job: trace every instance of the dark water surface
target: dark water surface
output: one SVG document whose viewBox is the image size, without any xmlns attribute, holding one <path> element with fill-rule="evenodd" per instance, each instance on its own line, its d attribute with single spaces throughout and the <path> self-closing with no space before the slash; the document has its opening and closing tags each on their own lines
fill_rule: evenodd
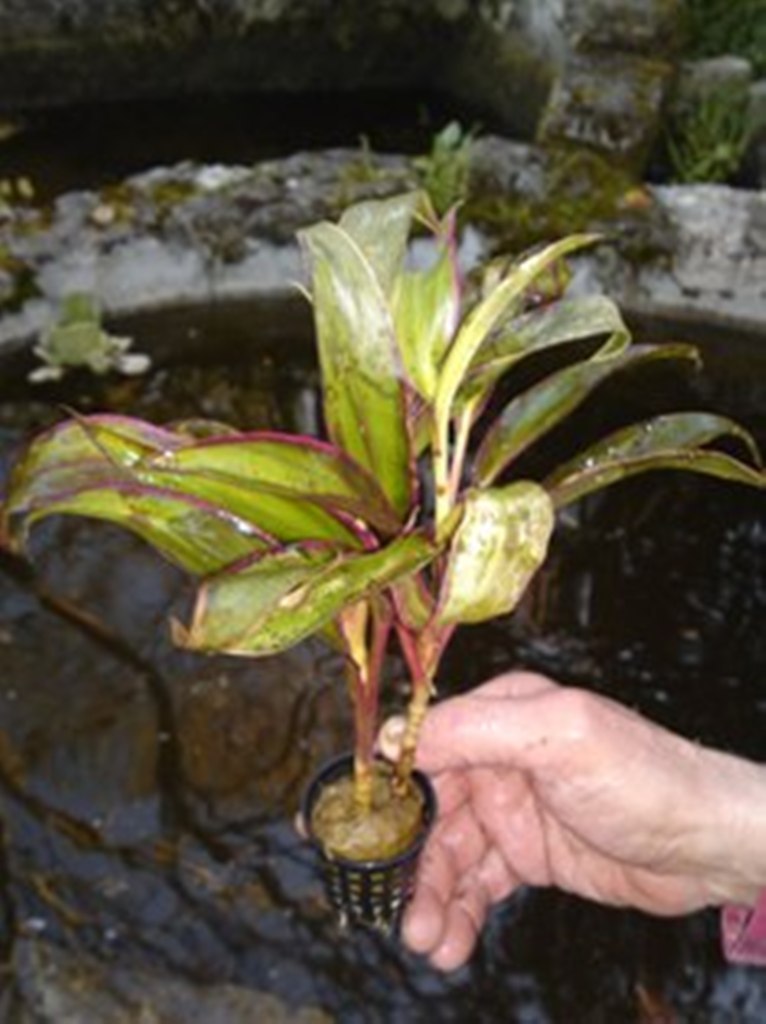
<svg viewBox="0 0 766 1024">
<path fill-rule="evenodd" d="M 385 92 L 359 91 L 298 96 L 280 93 L 233 96 L 193 96 L 185 98 L 77 105 L 64 109 L 23 112 L 10 121 L 18 125 L 18 132 L 0 143 L 0 179 L 22 176 L 30 178 L 41 200 L 72 189 L 97 188 L 160 165 L 170 165 L 184 160 L 245 164 L 289 155 L 297 151 L 367 145 L 380 152 L 427 153 L 434 134 L 453 118 L 460 119 L 467 129 L 476 123 L 476 112 L 432 93 L 390 90 Z M 482 116 L 482 125 L 489 131 L 493 119 Z"/>
<path fill-rule="evenodd" d="M 0 561 L 0 791 L 4 885 L 0 919 L 7 983 L 0 998 L 0 1020 L 115 1024 L 122 1021 L 237 1022 L 245 1020 L 511 1022 L 526 1024 L 615 1024 L 643 1020 L 733 1024 L 766 1021 L 766 973 L 727 966 L 721 957 L 715 912 L 670 922 L 596 906 L 553 892 L 527 892 L 497 911 L 470 966 L 446 978 L 376 935 L 340 935 L 325 907 L 309 853 L 290 827 L 299 793 L 314 764 L 346 746 L 348 718 L 336 659 L 311 642 L 266 662 L 197 657 L 171 649 L 166 619 L 189 614 L 190 582 L 123 531 L 73 518 L 41 525 L 32 543 L 34 573 L 11 559 Z M 766 732 L 766 518 L 763 496 L 703 478 L 665 473 L 633 480 L 587 502 L 560 522 L 549 563 L 514 618 L 459 633 L 443 666 L 441 693 L 457 692 L 498 671 L 523 664 L 611 694 L 689 736 L 762 760 Z M 161 361 L 146 381 L 107 380 L 94 389 L 75 379 L 65 388 L 30 392 L 13 385 L 23 367 L 6 368 L 0 388 L 0 472 L 6 472 L 11 449 L 26 432 L 58 416 L 58 401 L 84 409 L 117 408 L 158 420 L 200 415 L 243 426 L 315 430 L 318 423 L 316 371 L 300 316 L 286 333 L 248 307 L 226 307 L 190 317 L 182 313 L 120 325 L 136 335 L 136 346 L 161 355 L 180 342 L 187 346 L 187 366 Z M 599 393 L 542 457 L 618 424 L 664 409 L 705 407 L 737 415 L 766 443 L 766 347 L 713 339 L 706 347 L 708 371 L 700 376 L 677 370 L 636 374 Z M 401 701 L 400 666 L 394 664 L 387 701 Z M 191 359 L 205 348 L 221 355 L 218 366 Z"/>
</svg>

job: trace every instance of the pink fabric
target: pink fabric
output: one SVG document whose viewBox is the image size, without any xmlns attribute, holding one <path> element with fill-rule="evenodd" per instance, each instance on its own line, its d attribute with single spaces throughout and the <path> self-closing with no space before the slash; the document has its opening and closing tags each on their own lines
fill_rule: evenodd
<svg viewBox="0 0 766 1024">
<path fill-rule="evenodd" d="M 722 937 L 725 956 L 730 962 L 766 966 L 766 889 L 761 894 L 758 902 L 754 908 L 732 905 L 724 906 L 722 913 Z"/>
</svg>

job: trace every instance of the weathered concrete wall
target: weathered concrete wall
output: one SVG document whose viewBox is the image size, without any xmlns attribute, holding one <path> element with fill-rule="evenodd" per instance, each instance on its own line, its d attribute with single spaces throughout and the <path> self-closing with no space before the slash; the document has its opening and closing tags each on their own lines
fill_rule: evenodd
<svg viewBox="0 0 766 1024">
<path fill-rule="evenodd" d="M 290 93 L 368 89 L 431 90 L 459 100 L 507 134 L 557 145 L 588 145 L 637 170 L 650 151 L 672 77 L 681 24 L 682 0 L 360 0 L 35 0 L 0 0 L 0 111 L 94 101 L 245 91 Z"/>
<path fill-rule="evenodd" d="M 368 10 L 321 0 L 152 0 L 41 0 L 32 6 L 22 0 L 2 0 L 0 7 L 0 92 L 3 104 L 33 106 L 93 100 L 237 89 L 289 90 L 405 84 L 421 79 L 454 19 L 441 17 L 431 3 L 414 15 L 409 4 L 393 0 L 370 5 Z"/>
<path fill-rule="evenodd" d="M 640 174 L 657 138 L 667 98 L 672 88 L 682 35 L 683 9 L 681 0 L 567 0 L 563 31 L 568 44 L 562 66 L 539 126 L 538 141 L 545 145 L 585 146 L 602 153 L 630 172 Z"/>
<path fill-rule="evenodd" d="M 561 54 L 560 0 L 384 0 L 130 0 L 0 0 L 0 108 L 36 107 L 85 101 L 232 91 L 285 91 L 425 88 L 464 94 L 463 98 L 492 111 L 514 131 L 531 131 Z"/>
</svg>

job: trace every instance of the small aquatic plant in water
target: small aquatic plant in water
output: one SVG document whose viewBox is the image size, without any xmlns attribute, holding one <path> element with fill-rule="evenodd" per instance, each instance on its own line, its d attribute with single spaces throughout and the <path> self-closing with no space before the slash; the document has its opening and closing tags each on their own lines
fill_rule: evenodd
<svg viewBox="0 0 766 1024">
<path fill-rule="evenodd" d="M 673 413 L 621 428 L 537 480 L 518 475 L 519 457 L 565 420 L 604 380 L 625 369 L 663 360 L 696 360 L 690 345 L 634 345 L 616 306 L 605 296 L 567 297 L 565 257 L 599 240 L 588 234 L 571 236 L 511 260 L 489 264 L 469 289 L 457 268 L 454 211 L 440 219 L 421 194 L 414 193 L 350 207 L 337 223 L 322 222 L 299 233 L 309 267 L 327 439 L 183 423 L 167 427 L 113 414 L 75 416 L 32 440 L 13 470 L 0 521 L 0 535 L 7 546 L 20 551 L 31 526 L 50 514 L 76 514 L 114 521 L 132 530 L 201 581 L 190 624 L 173 623 L 173 638 L 186 649 L 254 657 L 273 655 L 316 633 L 344 654 L 354 716 L 353 775 L 338 834 L 324 833 L 321 840 L 335 856 L 366 861 L 381 849 L 394 858 L 418 827 L 411 813 L 411 779 L 418 736 L 441 657 L 457 626 L 511 613 L 546 556 L 557 510 L 604 486 L 651 469 L 685 469 L 759 487 L 765 483 L 754 441 L 735 421 L 706 412 Z M 411 690 L 400 760 L 388 773 L 377 771 L 374 752 L 382 667 L 394 639 L 409 669 Z M 578 357 L 498 404 L 497 386 L 507 372 L 537 354 L 557 349 Z M 380 804 L 408 802 L 399 834 L 369 843 L 358 826 L 379 817 Z M 434 261 L 420 270 L 407 265 L 408 238 L 416 224 L 434 238 Z M 721 438 L 743 445 L 746 460 L 708 446 Z"/>
<path fill-rule="evenodd" d="M 89 293 L 75 292 L 64 296 L 57 319 L 44 330 L 33 350 L 43 364 L 31 371 L 28 378 L 32 384 L 60 380 L 68 370 L 83 368 L 100 375 L 113 370 L 126 375 L 135 375 L 145 373 L 150 365 L 149 356 L 139 353 L 131 353 L 132 339 L 111 334 L 104 329 L 95 299 Z"/>
</svg>

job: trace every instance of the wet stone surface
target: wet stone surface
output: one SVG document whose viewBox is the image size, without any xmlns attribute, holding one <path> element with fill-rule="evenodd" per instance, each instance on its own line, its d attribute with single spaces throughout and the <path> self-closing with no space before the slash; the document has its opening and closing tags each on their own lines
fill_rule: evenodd
<svg viewBox="0 0 766 1024">
<path fill-rule="evenodd" d="M 495 912 L 470 967 L 444 978 L 394 944 L 369 933 L 340 934 L 326 906 L 312 854 L 292 828 L 298 797 L 314 765 L 347 746 L 348 712 L 338 660 L 314 643 L 265 661 L 197 657 L 171 648 L 166 620 L 189 615 L 190 583 L 127 534 L 82 520 L 64 519 L 38 528 L 32 546 L 33 572 L 6 557 L 0 563 L 0 812 L 2 819 L 0 930 L 7 983 L 0 992 L 0 1019 L 15 1024 L 250 1024 L 254 1021 L 360 1024 L 393 1020 L 588 1022 L 635 1020 L 646 994 L 684 1019 L 756 1023 L 766 1016 L 766 982 L 761 973 L 730 969 L 721 960 L 715 912 L 667 922 L 598 907 L 551 892 L 526 892 Z M 661 474 L 611 491 L 560 523 L 550 562 L 514 619 L 459 633 L 445 663 L 440 690 L 445 696 L 513 665 L 524 664 L 620 697 L 681 732 L 750 756 L 761 756 L 766 714 L 762 620 L 766 611 L 766 541 L 762 497 L 708 481 Z M 232 367 L 157 367 L 142 385 L 103 381 L 89 401 L 157 412 L 158 392 L 175 394 L 177 415 L 193 415 L 204 392 L 216 396 L 208 412 L 223 420 L 240 417 L 244 398 L 229 381 L 239 378 L 255 397 L 273 391 L 273 403 L 251 405 L 250 427 L 310 425 L 314 368 L 301 357 L 299 339 L 282 339 L 297 355 L 289 370 L 268 351 Z M 704 406 L 739 415 L 764 441 L 763 351 L 738 361 L 725 346 L 710 353 L 711 375 L 634 378 L 573 424 L 578 438 L 670 406 Z M 12 441 L 54 416 L 65 394 L 52 388 L 34 402 L 0 395 L 4 474 Z M 394 664 L 388 702 L 402 699 Z"/>
</svg>

